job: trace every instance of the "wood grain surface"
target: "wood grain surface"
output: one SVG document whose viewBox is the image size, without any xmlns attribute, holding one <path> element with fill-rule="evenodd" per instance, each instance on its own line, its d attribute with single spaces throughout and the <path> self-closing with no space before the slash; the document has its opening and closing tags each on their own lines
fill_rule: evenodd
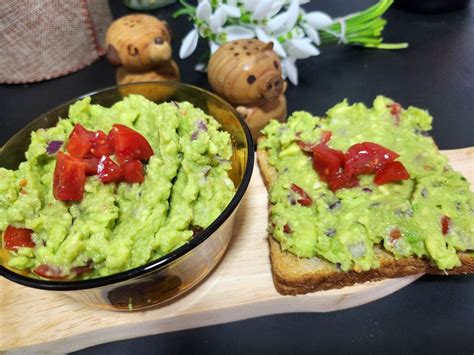
<svg viewBox="0 0 474 355">
<path fill-rule="evenodd" d="M 183 296 L 165 306 L 147 311 L 127 313 L 99 310 L 80 304 L 63 294 L 23 287 L 2 278 L 0 282 L 0 350 L 11 350 L 7 353 L 50 352 L 68 352 L 111 341 L 233 321 L 269 314 L 296 312 L 325 312 L 357 306 L 376 300 L 398 290 L 416 280 L 420 275 L 357 285 L 337 290 L 331 290 L 296 296 L 283 296 L 276 292 L 272 282 L 267 239 L 267 194 L 258 171 L 256 167 L 249 188 L 236 216 L 233 239 L 227 252 L 218 266 L 202 283 Z M 444 151 L 449 158 L 453 168 L 463 173 L 472 184 L 474 180 L 474 148 Z"/>
</svg>

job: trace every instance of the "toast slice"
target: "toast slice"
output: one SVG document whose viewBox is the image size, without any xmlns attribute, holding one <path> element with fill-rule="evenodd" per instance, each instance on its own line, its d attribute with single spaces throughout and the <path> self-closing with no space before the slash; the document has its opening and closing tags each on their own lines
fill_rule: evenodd
<svg viewBox="0 0 474 355">
<path fill-rule="evenodd" d="M 361 272 L 351 271 L 346 272 L 342 271 L 334 264 L 316 257 L 310 258 L 300 258 L 290 252 L 282 251 L 279 242 L 269 235 L 270 254 L 273 278 L 276 289 L 282 294 L 289 295 L 304 294 L 310 292 L 339 288 L 369 281 L 374 281 L 386 278 L 393 278 L 422 273 L 447 275 L 458 274 L 474 273 L 474 255 L 470 253 L 458 253 L 462 265 L 447 271 L 441 270 L 432 264 L 430 260 L 413 257 L 408 257 L 397 259 L 390 253 L 386 251 L 380 246 L 375 246 L 375 253 L 380 263 L 380 268 Z M 277 171 L 268 163 L 268 151 L 264 149 L 257 149 L 257 158 L 263 180 L 268 192 L 277 178 Z M 258 142 L 260 147 L 266 138 L 262 136 Z"/>
</svg>

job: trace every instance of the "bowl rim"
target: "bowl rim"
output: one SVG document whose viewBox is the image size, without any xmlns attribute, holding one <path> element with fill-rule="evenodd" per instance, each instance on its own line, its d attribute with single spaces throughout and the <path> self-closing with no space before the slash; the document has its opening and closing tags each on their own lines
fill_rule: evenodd
<svg viewBox="0 0 474 355">
<path fill-rule="evenodd" d="M 227 206 L 213 222 L 205 229 L 201 231 L 187 243 L 167 254 L 157 259 L 140 266 L 118 273 L 110 275 L 86 280 L 54 281 L 31 278 L 14 272 L 0 264 L 0 275 L 16 283 L 29 287 L 38 289 L 58 291 L 76 291 L 106 286 L 135 278 L 165 267 L 171 264 L 195 248 L 209 238 L 231 215 L 240 203 L 249 184 L 253 171 L 255 157 L 254 156 L 254 143 L 249 129 L 246 123 L 232 106 L 222 98 L 211 92 L 196 86 L 179 82 L 169 81 L 147 81 L 145 82 L 124 84 L 120 85 L 115 85 L 92 91 L 72 99 L 51 109 L 45 113 L 38 116 L 8 139 L 2 147 L 0 147 L 0 152 L 11 143 L 14 137 L 24 130 L 35 124 L 45 116 L 53 112 L 84 98 L 129 86 L 137 86 L 147 84 L 159 84 L 168 86 L 183 87 L 193 90 L 197 90 L 202 94 L 207 95 L 220 102 L 230 110 L 238 120 L 243 130 L 247 143 L 247 162 L 241 183 L 233 197 Z"/>
</svg>

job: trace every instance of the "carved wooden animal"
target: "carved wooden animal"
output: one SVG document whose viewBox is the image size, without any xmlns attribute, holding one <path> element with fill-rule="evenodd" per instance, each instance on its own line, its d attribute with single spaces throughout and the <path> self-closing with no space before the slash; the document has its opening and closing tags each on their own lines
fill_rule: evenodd
<svg viewBox="0 0 474 355">
<path fill-rule="evenodd" d="M 171 38 L 166 23 L 152 16 L 139 14 L 134 14 L 122 17 L 113 22 L 109 28 L 106 35 L 106 41 L 108 46 L 107 57 L 110 63 L 115 66 L 119 66 L 117 73 L 117 82 L 120 84 L 136 82 L 164 80 L 173 80 L 178 81 L 180 78 L 179 70 L 176 64 L 172 58 L 172 50 L 170 44 Z"/>
<path fill-rule="evenodd" d="M 284 95 L 287 83 L 283 80 L 280 60 L 273 50 L 272 42 L 266 44 L 255 39 L 232 41 L 222 46 L 211 56 L 208 66 L 208 79 L 213 90 L 234 105 L 241 116 L 245 119 L 251 130 L 254 139 L 258 138 L 260 131 L 270 119 L 283 120 L 286 116 L 286 99 Z"/>
</svg>

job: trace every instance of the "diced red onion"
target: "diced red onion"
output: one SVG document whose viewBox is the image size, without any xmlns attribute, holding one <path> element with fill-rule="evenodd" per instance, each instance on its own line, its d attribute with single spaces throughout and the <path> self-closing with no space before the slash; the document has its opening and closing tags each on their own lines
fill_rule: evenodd
<svg viewBox="0 0 474 355">
<path fill-rule="evenodd" d="M 48 143 L 46 150 L 47 154 L 52 155 L 56 154 L 64 143 L 63 141 L 53 140 Z"/>
</svg>

